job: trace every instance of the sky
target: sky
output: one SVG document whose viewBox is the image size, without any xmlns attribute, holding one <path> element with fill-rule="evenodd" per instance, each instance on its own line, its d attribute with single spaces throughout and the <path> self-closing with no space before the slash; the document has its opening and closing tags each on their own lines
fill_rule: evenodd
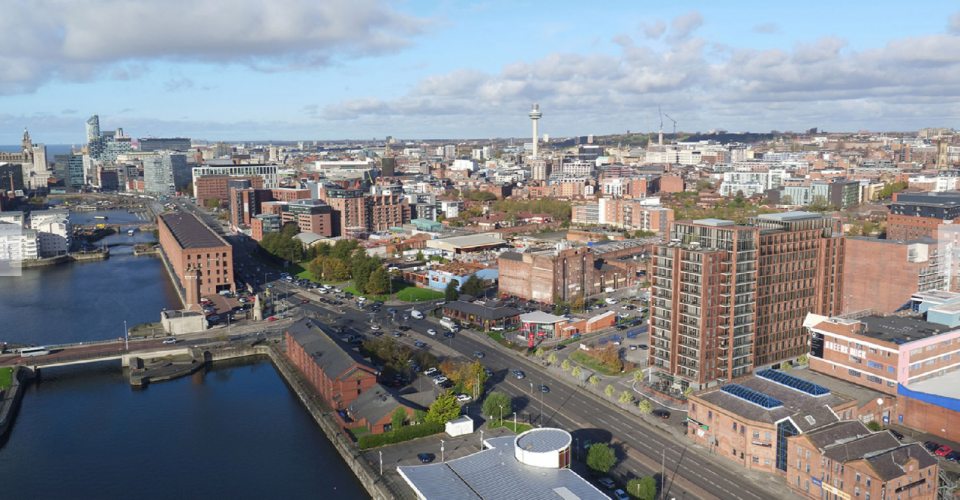
<svg viewBox="0 0 960 500">
<path fill-rule="evenodd" d="M 18 144 L 26 126 L 35 142 L 77 144 L 84 142 L 84 120 L 97 112 L 103 131 L 122 127 L 127 135 L 237 141 L 366 139 L 474 139 L 531 136 L 530 104 L 540 103 L 540 132 L 556 138 L 659 130 L 662 111 L 665 131 L 703 132 L 713 129 L 733 131 L 805 130 L 814 127 L 830 131 L 914 131 L 923 127 L 956 127 L 960 109 L 960 8 L 956 2 L 818 1 L 795 3 L 743 0 L 735 2 L 653 2 L 645 0 L 590 2 L 319 0 L 0 0 L 0 144 Z"/>
</svg>

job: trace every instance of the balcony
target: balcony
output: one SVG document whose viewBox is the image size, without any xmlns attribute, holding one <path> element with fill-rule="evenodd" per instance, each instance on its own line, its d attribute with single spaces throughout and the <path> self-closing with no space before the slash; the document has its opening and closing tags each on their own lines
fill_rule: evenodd
<svg viewBox="0 0 960 500">
<path fill-rule="evenodd" d="M 718 359 L 725 362 L 729 360 L 729 355 L 726 351 L 722 351 L 718 354 L 717 359 Z"/>
<path fill-rule="evenodd" d="M 670 361 L 669 352 L 665 350 L 659 349 L 651 349 L 650 354 L 651 358 L 658 360 L 668 365 Z"/>
<path fill-rule="evenodd" d="M 685 284 L 698 286 L 702 285 L 702 281 L 697 277 L 692 277 L 688 274 L 681 277 L 680 282 Z"/>
<path fill-rule="evenodd" d="M 693 361 L 689 361 L 685 358 L 681 358 L 677 360 L 677 365 L 681 366 L 694 371 L 699 371 L 698 363 Z"/>
<path fill-rule="evenodd" d="M 699 349 L 699 343 L 694 341 L 686 340 L 687 337 L 683 337 L 678 341 L 678 345 L 681 346 L 694 349 Z"/>
<path fill-rule="evenodd" d="M 735 360 L 741 358 L 752 356 L 753 352 L 752 348 L 741 348 L 737 349 L 734 349 L 733 356 Z"/>
<path fill-rule="evenodd" d="M 693 328 L 700 328 L 700 322 L 698 321 L 687 319 L 689 317 L 683 316 L 679 319 L 679 324 Z"/>
</svg>

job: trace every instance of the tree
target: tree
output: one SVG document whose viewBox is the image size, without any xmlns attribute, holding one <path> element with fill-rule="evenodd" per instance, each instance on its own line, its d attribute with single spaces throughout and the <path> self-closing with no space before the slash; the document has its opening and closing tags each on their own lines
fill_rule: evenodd
<svg viewBox="0 0 960 500">
<path fill-rule="evenodd" d="M 805 366 L 809 364 L 809 359 L 807 355 L 806 354 L 802 354 L 797 360 L 797 365 L 800 366 Z"/>
<path fill-rule="evenodd" d="M 783 205 L 793 205 L 794 201 L 793 202 L 793 197 L 788 194 L 786 195 L 781 196 L 780 200 L 780 204 Z"/>
<path fill-rule="evenodd" d="M 616 462 L 615 452 L 607 443 L 596 443 L 591 445 L 588 451 L 586 461 L 588 467 L 594 472 L 599 475 L 607 474 Z"/>
<path fill-rule="evenodd" d="M 816 195 L 807 207 L 809 211 L 814 212 L 818 212 L 822 213 L 830 210 L 831 206 L 828 200 L 824 196 L 820 195 Z"/>
<path fill-rule="evenodd" d="M 709 190 L 713 188 L 713 184 L 709 180 L 705 179 L 697 180 L 696 189 L 699 193 L 699 191 Z"/>
<path fill-rule="evenodd" d="M 643 374 L 642 370 L 638 370 L 633 373 L 633 378 L 634 382 L 640 382 L 643 378 Z"/>
<path fill-rule="evenodd" d="M 589 382 L 591 386 L 596 387 L 600 384 L 600 380 L 598 376 L 594 375 L 589 378 Z"/>
<path fill-rule="evenodd" d="M 651 476 L 648 476 L 640 479 L 631 479 L 627 485 L 627 492 L 634 497 L 640 500 L 655 500 L 657 493 L 657 482 L 655 478 Z"/>
<path fill-rule="evenodd" d="M 208 199 L 204 202 L 204 206 L 207 208 L 211 209 L 218 208 L 221 206 L 221 202 L 220 198 L 214 197 Z"/>
<path fill-rule="evenodd" d="M 563 371 L 567 371 L 571 369 L 571 364 L 569 360 L 570 359 L 565 359 L 561 364 L 561 368 Z"/>
<path fill-rule="evenodd" d="M 638 404 L 638 408 L 642 414 L 647 414 L 651 413 L 653 409 L 652 404 L 648 399 L 642 399 Z"/>
<path fill-rule="evenodd" d="M 502 407 L 502 414 L 504 415 L 512 413 L 511 397 L 499 392 L 494 392 L 487 396 L 482 406 L 482 412 L 491 418 L 499 418 L 501 414 L 501 405 Z"/>
<path fill-rule="evenodd" d="M 455 280 L 451 280 L 447 285 L 444 292 L 444 296 L 445 300 L 449 302 L 456 301 L 459 299 L 460 293 L 457 286 L 458 282 Z"/>
<path fill-rule="evenodd" d="M 613 396 L 615 392 L 615 388 L 611 385 L 607 385 L 604 392 L 608 397 L 612 397 Z"/>
<path fill-rule="evenodd" d="M 349 264 L 342 260 L 338 260 L 333 270 L 332 279 L 337 282 L 341 282 L 349 280 L 351 275 L 352 270 Z"/>
<path fill-rule="evenodd" d="M 398 406 L 394 411 L 391 416 L 391 422 L 393 430 L 400 429 L 403 425 L 408 416 L 406 409 L 402 406 Z"/>
<path fill-rule="evenodd" d="M 557 354 L 552 352 L 547 356 L 547 361 L 551 364 L 555 364 L 558 359 Z"/>
<path fill-rule="evenodd" d="M 427 415 L 427 421 L 444 424 L 456 418 L 460 415 L 460 407 L 456 397 L 451 391 L 438 396 L 437 400 L 431 405 Z"/>
<path fill-rule="evenodd" d="M 474 274 L 469 277 L 461 286 L 461 292 L 476 297 L 484 296 L 484 285 L 482 280 Z"/>
<path fill-rule="evenodd" d="M 371 274 L 365 290 L 368 294 L 375 295 L 382 295 L 390 293 L 391 289 L 391 279 L 385 268 L 380 267 Z"/>
<path fill-rule="evenodd" d="M 418 251 L 415 257 L 417 261 L 423 261 L 424 259 L 424 255 L 422 251 L 418 250 Z"/>
<path fill-rule="evenodd" d="M 579 379 L 582 372 L 582 370 L 580 366 L 575 366 L 572 371 L 571 374 L 573 377 Z"/>
<path fill-rule="evenodd" d="M 427 420 L 428 413 L 426 411 L 422 410 L 415 410 L 414 413 L 414 421 L 418 423 L 419 424 L 426 422 Z"/>
<path fill-rule="evenodd" d="M 320 279 L 323 275 L 325 260 L 323 257 L 316 257 L 308 264 L 307 268 L 308 272 L 316 278 Z"/>
<path fill-rule="evenodd" d="M 619 398 L 619 402 L 622 403 L 628 403 L 632 401 L 633 400 L 633 396 L 629 393 L 630 392 L 625 390 L 620 394 Z"/>
<path fill-rule="evenodd" d="M 546 353 L 546 349 L 542 346 L 541 346 L 536 349 L 535 354 L 538 357 L 542 358 Z"/>
<path fill-rule="evenodd" d="M 792 367 L 791 363 L 789 361 L 785 361 L 781 363 L 780 368 L 782 371 L 786 371 L 791 369 Z"/>
<path fill-rule="evenodd" d="M 692 387 L 687 387 L 684 391 L 683 393 L 684 397 L 689 397 L 692 393 L 693 395 L 694 390 Z"/>
</svg>

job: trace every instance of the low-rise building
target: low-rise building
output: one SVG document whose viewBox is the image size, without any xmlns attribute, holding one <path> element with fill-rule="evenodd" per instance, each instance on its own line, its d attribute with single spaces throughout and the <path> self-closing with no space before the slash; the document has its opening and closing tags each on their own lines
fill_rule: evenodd
<svg viewBox="0 0 960 500">
<path fill-rule="evenodd" d="M 482 305 L 474 303 L 461 301 L 449 302 L 443 306 L 443 315 L 459 322 L 477 326 L 484 330 L 488 330 L 493 326 L 509 328 L 519 324 L 520 311 L 514 308 Z"/>
</svg>

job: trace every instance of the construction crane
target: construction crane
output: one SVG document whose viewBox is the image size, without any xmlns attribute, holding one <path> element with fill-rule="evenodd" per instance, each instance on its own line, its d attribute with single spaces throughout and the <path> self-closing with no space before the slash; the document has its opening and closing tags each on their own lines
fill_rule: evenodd
<svg viewBox="0 0 960 500">
<path fill-rule="evenodd" d="M 662 146 L 663 144 L 663 115 L 662 110 L 660 106 L 658 106 L 658 112 L 660 116 L 660 123 L 659 136 L 658 145 Z"/>
<path fill-rule="evenodd" d="M 665 116 L 673 122 L 673 129 L 674 141 L 676 144 L 677 140 L 676 129 L 677 122 L 668 115 L 664 113 L 664 117 Z M 662 128 L 662 123 L 661 126 Z"/>
</svg>

